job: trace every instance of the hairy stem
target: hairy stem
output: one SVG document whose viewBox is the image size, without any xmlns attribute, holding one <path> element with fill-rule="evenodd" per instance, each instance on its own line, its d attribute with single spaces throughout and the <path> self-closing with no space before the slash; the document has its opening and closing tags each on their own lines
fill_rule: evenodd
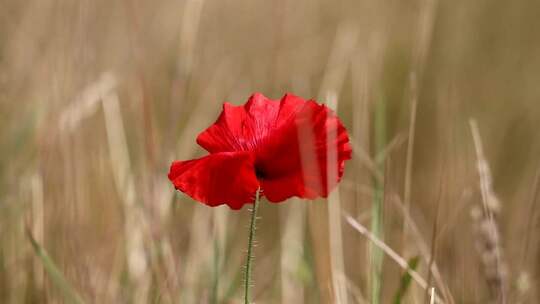
<svg viewBox="0 0 540 304">
<path fill-rule="evenodd" d="M 256 193 L 255 200 L 251 212 L 251 217 L 249 229 L 248 244 L 246 262 L 245 266 L 244 287 L 244 304 L 250 304 L 250 296 L 251 278 L 253 258 L 253 248 L 255 235 L 257 215 L 257 212 L 260 199 L 260 187 Z"/>
</svg>

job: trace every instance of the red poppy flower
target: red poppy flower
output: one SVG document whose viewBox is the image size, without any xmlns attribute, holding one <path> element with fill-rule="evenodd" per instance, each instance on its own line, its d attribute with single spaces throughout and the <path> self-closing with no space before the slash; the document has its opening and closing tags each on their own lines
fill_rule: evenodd
<svg viewBox="0 0 540 304">
<path fill-rule="evenodd" d="M 211 206 L 226 204 L 233 209 L 240 209 L 244 204 L 253 203 L 256 191 L 260 186 L 262 195 L 272 202 L 280 202 L 294 196 L 310 199 L 327 196 L 343 176 L 345 160 L 351 159 L 351 149 L 347 132 L 342 123 L 332 110 L 311 100 L 307 100 L 287 93 L 281 100 L 271 100 L 259 93 L 254 93 L 244 106 L 235 106 L 225 102 L 223 106 L 223 110 L 216 122 L 198 136 L 197 143 L 211 154 L 201 158 L 185 161 L 176 161 L 172 163 L 168 177 L 177 189 L 187 194 L 196 200 Z"/>
</svg>

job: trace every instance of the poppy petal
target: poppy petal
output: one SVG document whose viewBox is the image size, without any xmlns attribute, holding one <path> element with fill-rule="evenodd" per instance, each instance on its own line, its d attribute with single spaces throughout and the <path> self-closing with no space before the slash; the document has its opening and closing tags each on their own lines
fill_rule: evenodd
<svg viewBox="0 0 540 304">
<path fill-rule="evenodd" d="M 273 129 L 279 109 L 280 102 L 266 98 L 265 96 L 259 93 L 256 93 L 251 96 L 246 104 L 242 106 L 235 106 L 225 102 L 223 106 L 223 110 L 215 123 L 199 135 L 196 142 L 210 153 L 240 151 L 246 151 L 255 149 Z"/>
<path fill-rule="evenodd" d="M 289 93 L 286 93 L 280 101 L 278 116 L 276 120 L 275 128 L 279 128 L 287 124 L 292 122 L 290 121 L 295 119 L 296 115 L 306 104 L 306 100 L 302 99 L 302 98 Z"/>
<path fill-rule="evenodd" d="M 351 158 L 351 149 L 346 129 L 332 110 L 313 101 L 305 101 L 301 104 L 295 99 L 284 97 L 278 119 L 278 126 L 257 153 L 256 170 L 266 173 L 260 183 L 264 194 L 271 202 L 279 202 L 293 196 L 311 199 L 318 197 L 327 197 L 329 192 L 334 188 L 344 174 L 344 162 Z"/>
<path fill-rule="evenodd" d="M 223 204 L 227 204 L 231 209 L 239 209 L 245 204 L 253 202 L 259 183 L 255 175 L 253 154 L 246 152 L 223 152 L 209 155 L 198 159 L 185 161 L 176 161 L 172 163 L 168 177 L 177 189 L 187 194 L 194 199 L 210 206 L 215 206 Z"/>
</svg>

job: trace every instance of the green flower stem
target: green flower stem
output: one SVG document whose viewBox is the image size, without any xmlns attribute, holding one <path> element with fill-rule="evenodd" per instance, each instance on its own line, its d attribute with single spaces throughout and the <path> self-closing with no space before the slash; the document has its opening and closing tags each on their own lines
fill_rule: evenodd
<svg viewBox="0 0 540 304">
<path fill-rule="evenodd" d="M 247 255 L 245 267 L 244 288 L 244 294 L 245 304 L 250 304 L 250 296 L 251 278 L 253 258 L 253 248 L 255 235 L 257 215 L 258 207 L 260 199 L 260 187 L 256 193 L 255 200 L 251 212 L 251 217 L 249 230 L 248 243 Z"/>
</svg>

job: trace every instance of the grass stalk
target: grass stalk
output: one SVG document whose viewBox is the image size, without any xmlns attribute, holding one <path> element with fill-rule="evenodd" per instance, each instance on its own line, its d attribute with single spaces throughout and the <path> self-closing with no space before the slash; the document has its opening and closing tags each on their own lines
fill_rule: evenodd
<svg viewBox="0 0 540 304">
<path fill-rule="evenodd" d="M 381 240 L 376 237 L 375 235 L 359 222 L 351 216 L 344 214 L 345 219 L 352 228 L 357 231 L 361 234 L 369 239 L 370 243 L 380 249 L 381 253 L 385 254 L 392 260 L 401 268 L 408 273 L 411 277 L 423 290 L 427 290 L 429 287 L 426 280 L 416 271 L 409 266 L 409 263 L 394 250 Z M 435 296 L 435 302 L 444 304 L 445 302 L 436 295 Z"/>
<path fill-rule="evenodd" d="M 41 261 L 46 272 L 49 276 L 54 285 L 56 285 L 60 290 L 65 299 L 66 303 L 73 304 L 83 304 L 84 302 L 81 297 L 72 287 L 58 268 L 54 262 L 50 257 L 45 249 L 37 242 L 29 229 L 27 229 L 26 232 L 28 238 L 37 256 Z"/>
<path fill-rule="evenodd" d="M 470 118 L 469 122 L 477 159 L 477 166 L 478 174 L 480 179 L 479 184 L 480 192 L 482 199 L 482 208 L 473 208 L 471 215 L 476 226 L 477 243 L 477 247 L 481 260 L 485 279 L 488 285 L 492 299 L 492 303 L 504 304 L 508 303 L 508 297 L 507 293 L 508 285 L 508 267 L 503 254 L 498 217 L 501 213 L 501 204 L 493 189 L 493 181 L 490 168 L 484 152 L 478 126 L 476 120 Z"/>
<path fill-rule="evenodd" d="M 384 240 L 383 235 L 383 215 L 384 187 L 385 155 L 384 155 L 386 139 L 386 105 L 385 101 L 382 97 L 375 105 L 375 113 L 374 117 L 375 131 L 375 141 L 376 169 L 378 176 L 382 176 L 383 179 L 374 178 L 373 185 L 373 189 L 374 193 L 373 197 L 371 213 L 371 231 L 377 239 Z M 371 243 L 370 248 L 371 259 L 370 263 L 371 267 L 371 300 L 373 304 L 381 304 L 381 299 L 382 273 L 383 261 L 384 256 L 382 250 Z"/>
<path fill-rule="evenodd" d="M 281 245 L 281 251 L 280 255 L 281 259 L 281 303 L 304 303 L 304 292 L 305 286 L 298 276 L 298 272 L 305 263 L 306 250 L 310 250 L 305 245 L 306 211 L 304 207 L 299 199 L 295 199 L 288 207 L 280 209 L 280 225 L 284 227 L 283 233 L 280 239 Z"/>
<path fill-rule="evenodd" d="M 415 131 L 416 123 L 417 103 L 418 99 L 417 94 L 417 85 L 416 76 L 413 72 L 410 77 L 410 93 L 411 97 L 410 114 L 408 136 L 408 140 L 406 158 L 405 176 L 403 201 L 407 212 L 410 212 L 411 189 L 412 183 L 412 179 L 413 157 L 414 149 Z M 407 243 L 408 226 L 405 220 L 404 222 L 403 229 L 403 240 L 402 242 L 404 247 L 403 249 L 404 253 L 406 253 L 408 241 Z"/>
<path fill-rule="evenodd" d="M 214 304 L 218 303 L 219 278 L 219 261 L 220 257 L 219 246 L 219 242 L 217 238 L 214 241 L 214 255 L 213 259 L 212 276 L 212 286 L 209 303 Z"/>
<path fill-rule="evenodd" d="M 245 267 L 244 290 L 244 303 L 249 304 L 250 302 L 251 277 L 252 273 L 253 255 L 253 250 L 256 226 L 257 214 L 260 198 L 260 187 L 256 193 L 255 201 L 251 210 L 251 216 L 249 229 L 248 244 L 246 262 Z"/>
<path fill-rule="evenodd" d="M 348 304 L 347 287 L 344 278 L 346 277 L 343 244 L 342 222 L 340 212 L 342 210 L 339 192 L 339 188 L 329 194 L 327 199 L 328 205 L 328 210 L 329 244 L 330 260 L 332 271 L 332 280 L 334 295 L 334 299 L 337 303 L 344 304 Z M 331 184 L 333 180 L 338 180 L 338 169 L 336 165 L 338 161 L 338 155 L 337 146 L 333 143 L 337 142 L 337 131 L 327 133 L 327 183 Z M 328 107 L 337 113 L 338 96 L 336 91 L 329 91 L 326 99 Z"/>
</svg>

